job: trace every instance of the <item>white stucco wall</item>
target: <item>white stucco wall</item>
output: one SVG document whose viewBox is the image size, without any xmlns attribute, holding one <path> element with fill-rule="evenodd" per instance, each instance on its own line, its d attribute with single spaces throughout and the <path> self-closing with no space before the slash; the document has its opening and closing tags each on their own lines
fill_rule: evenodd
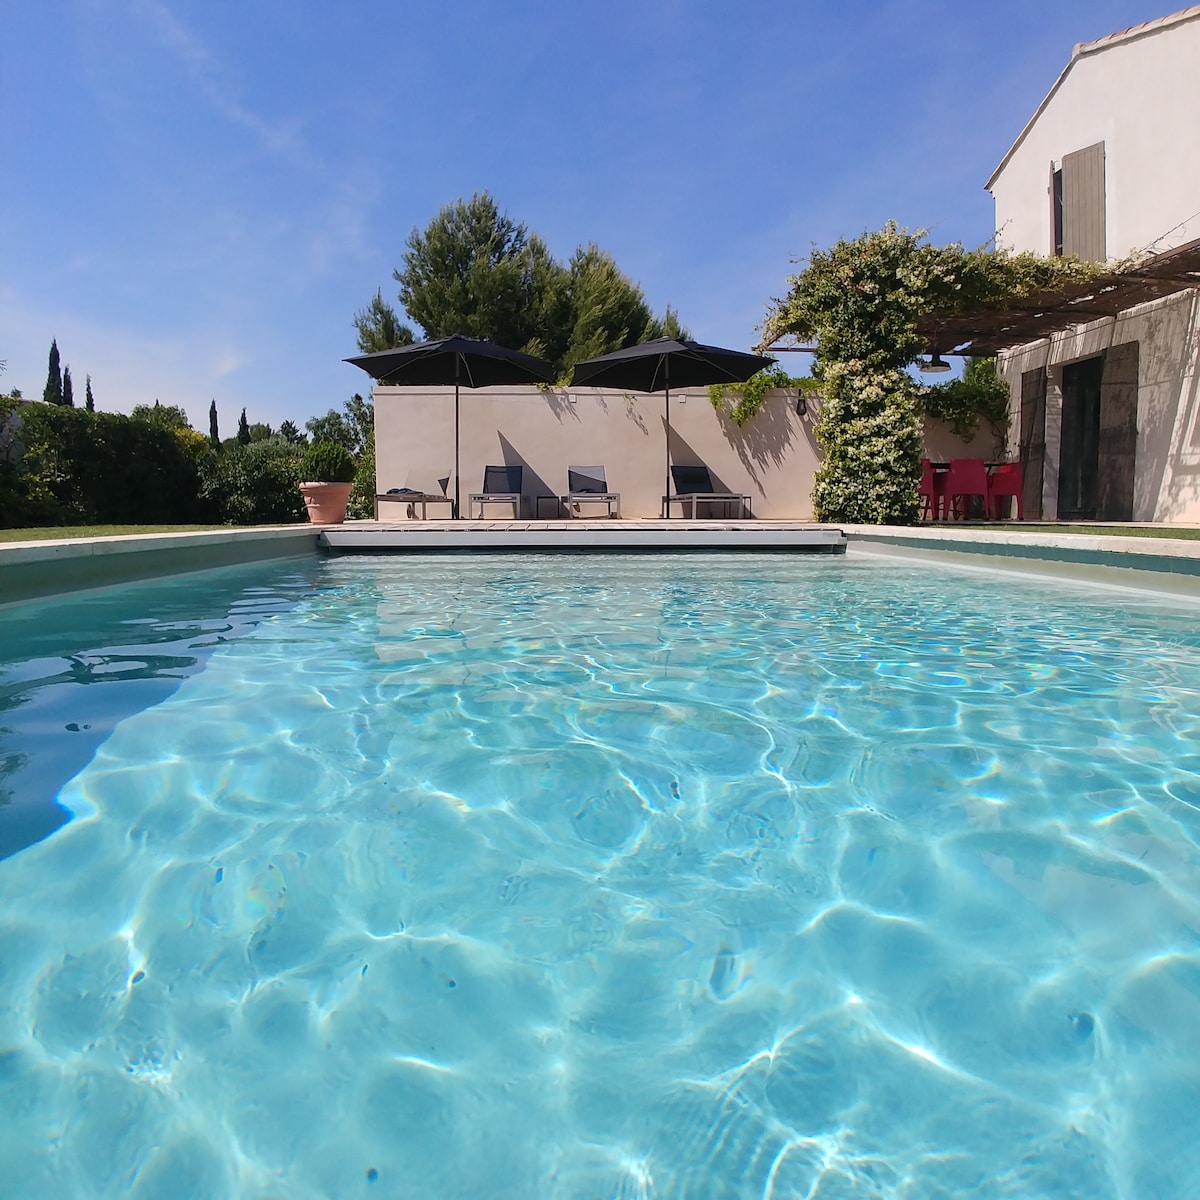
<svg viewBox="0 0 1200 1200">
<path fill-rule="evenodd" d="M 1200 18 L 1200 6 L 1142 28 L 1081 47 L 988 185 L 995 199 L 998 243 L 1014 250 L 1053 254 L 1050 174 L 1066 154 L 1101 141 L 1105 142 L 1106 244 L 1109 259 L 1119 259 L 1135 249 L 1166 250 L 1200 237 Z"/>
<path fill-rule="evenodd" d="M 460 392 L 460 449 L 462 510 L 466 516 L 468 495 L 481 489 L 485 465 L 523 465 L 523 516 L 555 517 L 552 504 L 535 508 L 535 497 L 561 495 L 566 492 L 568 465 L 603 465 L 610 489 L 621 494 L 622 517 L 659 518 L 666 479 L 664 397 L 590 388 L 542 391 L 535 387 L 496 388 Z M 807 414 L 797 414 L 797 391 L 773 390 L 757 415 L 740 429 L 713 410 L 706 388 L 671 393 L 671 443 L 673 463 L 704 463 L 721 489 L 750 495 L 755 518 L 813 520 L 811 492 L 820 454 L 813 432 L 821 398 L 807 396 Z M 454 459 L 454 389 L 374 388 L 377 492 L 400 486 L 436 492 L 438 478 L 452 475 Z M 929 422 L 926 435 L 932 457 L 994 457 L 994 439 L 984 431 L 968 446 L 939 422 Z M 386 504 L 380 516 L 390 520 L 404 517 L 402 504 Z M 430 517 L 447 517 L 446 508 L 430 508 Z M 491 507 L 488 516 L 504 516 L 502 508 Z"/>
<path fill-rule="evenodd" d="M 1137 437 L 1133 520 L 1200 524 L 1200 291 L 1191 290 L 1123 312 L 1118 318 L 1099 321 L 999 355 L 998 371 L 1009 384 L 1012 397 L 1010 444 L 1015 447 L 1019 433 L 1021 374 L 1026 371 L 1048 368 L 1046 412 L 1046 464 L 1043 493 L 1044 516 L 1049 519 L 1057 515 L 1057 501 L 1062 369 L 1066 364 L 1095 356 L 1107 348 L 1132 341 L 1139 342 Z"/>
</svg>

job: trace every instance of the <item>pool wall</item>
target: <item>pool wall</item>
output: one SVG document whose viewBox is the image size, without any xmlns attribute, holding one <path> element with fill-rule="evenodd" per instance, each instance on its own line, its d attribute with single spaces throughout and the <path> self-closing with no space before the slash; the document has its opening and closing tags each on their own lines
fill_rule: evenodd
<svg viewBox="0 0 1200 1200">
<path fill-rule="evenodd" d="M 1200 597 L 1200 541 L 1154 537 L 1036 533 L 1022 531 L 868 526 L 841 526 L 849 553 L 897 554 L 962 565 L 1061 577 Z M 325 552 L 322 526 L 297 525 L 276 527 L 0 544 L 0 606 L 134 581 L 273 559 L 308 557 Z M 481 523 L 420 522 L 421 529 L 394 530 L 391 541 L 374 536 L 384 532 L 376 522 L 350 523 L 339 530 L 362 529 L 365 552 L 409 551 L 523 552 L 552 549 L 586 552 L 688 549 L 745 551 L 841 548 L 810 544 L 817 533 L 839 533 L 835 528 L 770 522 L 670 522 L 669 539 L 664 542 L 664 522 L 628 522 L 645 542 L 614 529 L 618 522 L 493 522 Z"/>
<path fill-rule="evenodd" d="M 296 525 L 289 526 L 14 543 L 0 546 L 0 605 L 153 578 L 274 559 L 312 556 L 318 552 L 319 527 Z"/>
<path fill-rule="evenodd" d="M 942 563 L 1043 576 L 1049 575 L 1083 582 L 1200 597 L 1200 541 L 1159 537 L 1070 534 L 1013 531 L 904 527 L 844 526 L 850 552 L 898 555 L 923 558 Z"/>
</svg>

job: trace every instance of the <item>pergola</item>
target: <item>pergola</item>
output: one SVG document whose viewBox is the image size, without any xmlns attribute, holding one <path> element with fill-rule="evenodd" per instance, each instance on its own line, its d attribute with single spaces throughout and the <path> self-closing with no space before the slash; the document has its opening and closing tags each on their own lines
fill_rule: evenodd
<svg viewBox="0 0 1200 1200">
<path fill-rule="evenodd" d="M 1111 318 L 1130 308 L 1192 288 L 1200 287 L 1200 238 L 1177 248 L 1152 256 L 1131 270 L 1104 273 L 1088 282 L 1033 296 L 1001 306 L 968 313 L 930 313 L 918 322 L 918 330 L 926 339 L 931 352 L 984 357 L 1101 319 Z"/>
<path fill-rule="evenodd" d="M 1100 319 L 1114 317 L 1129 308 L 1200 286 L 1200 238 L 1171 250 L 1154 255 L 1130 270 L 1103 273 L 1090 281 L 994 307 L 968 312 L 930 312 L 917 323 L 930 353 L 984 357 Z M 813 352 L 814 346 L 775 344 L 768 348 L 772 351 Z"/>
</svg>

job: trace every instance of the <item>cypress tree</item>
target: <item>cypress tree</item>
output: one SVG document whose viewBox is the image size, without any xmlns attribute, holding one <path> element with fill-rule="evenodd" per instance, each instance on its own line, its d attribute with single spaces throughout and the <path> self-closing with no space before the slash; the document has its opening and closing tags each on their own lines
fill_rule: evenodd
<svg viewBox="0 0 1200 1200">
<path fill-rule="evenodd" d="M 245 407 L 243 408 L 240 416 L 237 433 L 237 440 L 240 445 L 248 445 L 251 440 L 251 436 L 247 419 Z"/>
<path fill-rule="evenodd" d="M 60 363 L 60 357 L 55 338 L 52 343 L 49 354 L 49 364 L 48 377 L 44 392 L 43 399 L 47 402 L 57 405 L 61 405 L 63 401 L 63 384 Z"/>
<path fill-rule="evenodd" d="M 61 402 L 63 406 L 74 407 L 73 386 L 69 365 L 63 369 L 62 386 L 62 398 Z"/>
<path fill-rule="evenodd" d="M 91 387 L 90 374 L 86 375 L 86 392 L 85 407 L 88 412 L 95 412 L 94 401 Z"/>
<path fill-rule="evenodd" d="M 214 449 L 220 450 L 220 443 L 218 427 L 218 418 L 217 407 L 214 398 L 210 404 L 209 417 L 209 440 Z"/>
</svg>

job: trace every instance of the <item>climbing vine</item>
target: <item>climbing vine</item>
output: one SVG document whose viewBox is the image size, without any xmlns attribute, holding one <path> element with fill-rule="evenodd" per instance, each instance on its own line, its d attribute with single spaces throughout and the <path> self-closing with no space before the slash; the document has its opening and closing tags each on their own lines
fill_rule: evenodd
<svg viewBox="0 0 1200 1200">
<path fill-rule="evenodd" d="M 726 415 L 738 427 L 744 426 L 761 408 L 769 391 L 776 389 L 798 389 L 804 391 L 820 388 L 818 381 L 805 377 L 795 378 L 778 366 L 772 366 L 758 372 L 743 384 L 718 384 L 709 386 L 709 396 L 714 409 Z"/>
<path fill-rule="evenodd" d="M 956 434 L 964 438 L 971 438 L 982 419 L 986 421 L 998 436 L 1002 435 L 1008 421 L 1010 393 L 1006 382 L 997 374 L 995 358 L 969 358 L 966 362 L 962 377 L 923 389 L 922 398 L 925 412 L 950 424 Z"/>
<path fill-rule="evenodd" d="M 922 430 L 922 390 L 906 370 L 926 348 L 917 326 L 921 314 L 970 312 L 1092 279 L 1102 268 L 1070 258 L 1047 258 L 986 248 L 967 251 L 959 243 L 939 248 L 927 243 L 925 231 L 909 232 L 890 222 L 883 229 L 811 254 L 806 269 L 790 279 L 788 296 L 772 303 L 766 324 L 766 346 L 788 334 L 817 342 L 814 377 L 822 387 L 824 402 L 814 433 L 826 453 L 814 481 L 813 502 L 818 520 L 876 524 L 909 524 L 917 520 Z"/>
</svg>

